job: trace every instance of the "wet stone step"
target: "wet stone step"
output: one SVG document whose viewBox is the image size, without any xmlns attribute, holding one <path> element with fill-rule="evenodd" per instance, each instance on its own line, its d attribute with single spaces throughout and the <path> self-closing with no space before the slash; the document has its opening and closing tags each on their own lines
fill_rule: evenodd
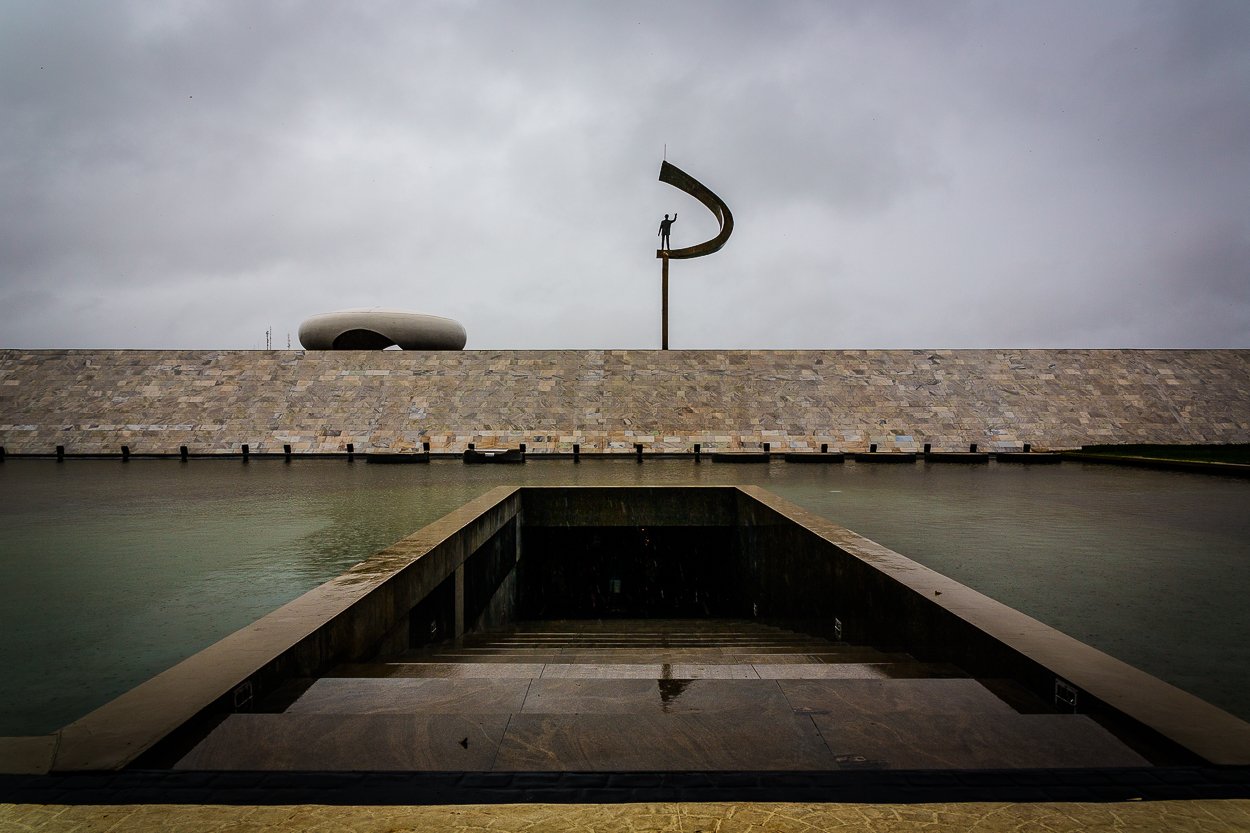
<svg viewBox="0 0 1250 833">
<path fill-rule="evenodd" d="M 492 768 L 509 716 L 504 714 L 470 716 L 393 714 L 349 715 L 327 714 L 232 714 L 174 767 L 180 770 L 321 771 L 484 771 Z"/>
<path fill-rule="evenodd" d="M 619 678 L 726 679 L 858 679 L 955 678 L 968 676 L 955 665 L 908 661 L 883 663 L 757 664 L 674 663 L 665 668 L 664 664 L 500 663 L 404 663 L 396 662 L 342 665 L 332 670 L 326 677 L 357 677 L 527 678 L 532 679 L 557 677 L 615 679 Z"/>
<path fill-rule="evenodd" d="M 701 649 L 577 650 L 572 648 L 542 651 L 502 652 L 476 652 L 452 649 L 412 652 L 393 657 L 387 661 L 486 662 L 584 662 L 608 663 L 649 662 L 700 662 L 726 664 L 743 663 L 872 663 L 913 661 L 907 653 L 881 651 L 868 647 L 849 646 L 825 651 L 771 652 L 742 651 L 714 648 Z"/>
<path fill-rule="evenodd" d="M 683 636 L 694 637 L 705 636 L 728 637 L 740 636 L 783 637 L 804 636 L 793 631 L 743 620 L 588 620 L 578 621 L 525 624 L 491 632 L 492 635 L 550 636 L 579 638 L 597 636 L 615 638 L 634 636 L 648 637 L 663 636 Z"/>
<path fill-rule="evenodd" d="M 464 641 L 488 644 L 559 644 L 578 643 L 631 644 L 659 644 L 663 643 L 720 644 L 734 643 L 753 644 L 804 644 L 827 641 L 817 637 L 803 636 L 756 636 L 710 635 L 703 636 L 669 635 L 646 637 L 634 635 L 616 636 L 595 634 L 590 636 L 573 636 L 565 635 L 500 637 L 470 636 Z"/>
<path fill-rule="evenodd" d="M 380 714 L 456 714 L 511 713 L 521 711 L 532 683 L 529 678 L 478 678 L 472 679 L 391 677 L 387 678 L 323 678 L 317 681 L 298 699 L 286 709 L 286 714 L 328 714 L 351 715 Z"/>
<path fill-rule="evenodd" d="M 911 657 L 876 653 L 859 655 L 785 654 L 760 654 L 726 655 L 715 653 L 685 651 L 681 652 L 651 652 L 644 656 L 633 656 L 614 653 L 566 653 L 517 657 L 494 655 L 466 655 L 448 654 L 392 658 L 387 661 L 414 662 L 501 664 L 519 663 L 570 664 L 586 663 L 593 664 L 696 664 L 719 665 L 755 664 L 770 665 L 809 664 L 856 664 L 910 661 Z"/>
<path fill-rule="evenodd" d="M 858 655 L 866 650 L 870 651 L 875 649 L 852 649 L 826 645 L 785 647 L 765 646 L 686 646 L 604 647 L 577 645 L 559 647 L 491 648 L 467 646 L 451 646 L 435 648 L 426 652 L 432 654 L 454 654 L 468 656 L 521 656 L 541 654 L 562 654 L 575 653 L 632 656 L 644 656 L 667 652 L 688 652 L 712 655 L 773 654 L 787 654 L 810 653 Z"/>
<path fill-rule="evenodd" d="M 782 633 L 754 634 L 729 633 L 687 634 L 681 633 L 659 634 L 615 634 L 599 633 L 577 634 L 502 634 L 493 632 L 469 634 L 466 639 L 509 641 L 593 641 L 646 642 L 663 640 L 716 641 L 781 642 L 788 641 L 825 641 L 822 637 L 806 634 Z"/>
<path fill-rule="evenodd" d="M 795 679 L 655 677 L 656 672 L 675 670 L 648 666 L 616 666 L 634 670 L 634 674 L 612 678 L 546 675 L 539 678 L 361 677 L 328 677 L 317 680 L 284 709 L 286 714 L 360 714 L 607 713 L 614 714 L 741 711 L 752 712 L 788 711 L 872 722 L 896 713 L 942 715 L 1019 714 L 1014 708 L 976 680 L 967 678 L 855 678 Z M 578 670 L 595 671 L 594 666 L 581 666 Z"/>
<path fill-rule="evenodd" d="M 501 639 L 469 636 L 463 639 L 463 644 L 479 646 L 539 646 L 573 644 L 586 645 L 618 646 L 677 645 L 798 645 L 831 644 L 826 640 L 810 637 L 796 637 L 791 639 L 755 637 L 745 638 L 719 637 L 696 638 L 682 637 L 667 637 L 651 639 L 642 637 L 611 639 L 601 637 L 591 638 L 572 638 L 566 637 Z"/>
<path fill-rule="evenodd" d="M 799 711 L 756 685 L 748 689 L 741 684 L 771 681 L 718 681 L 743 688 L 732 700 L 737 708 L 705 711 L 682 708 L 683 696 L 712 703 L 729 699 L 708 680 L 670 686 L 666 703 L 656 681 L 637 681 L 638 697 L 620 681 L 610 681 L 631 710 L 621 712 L 606 695 L 599 707 L 574 687 L 587 681 L 541 680 L 550 705 L 508 714 L 438 713 L 375 713 L 347 715 L 317 712 L 231 715 L 176 765 L 180 769 L 226 770 L 583 771 L 1085 768 L 1147 766 L 1147 762 L 1084 715 L 1022 715 L 1011 711 L 931 712 L 900 709 L 863 719 L 862 715 Z M 553 713 L 555 709 L 582 708 L 582 712 Z"/>
<path fill-rule="evenodd" d="M 771 638 L 801 636 L 807 635 L 779 628 L 731 625 L 719 627 L 703 627 L 695 629 L 680 628 L 648 627 L 639 626 L 619 629 L 606 627 L 505 628 L 481 633 L 485 636 L 554 637 L 576 636 L 581 637 L 625 638 L 629 637 L 650 638 L 658 635 L 695 638 L 707 636 L 757 638 Z"/>
</svg>

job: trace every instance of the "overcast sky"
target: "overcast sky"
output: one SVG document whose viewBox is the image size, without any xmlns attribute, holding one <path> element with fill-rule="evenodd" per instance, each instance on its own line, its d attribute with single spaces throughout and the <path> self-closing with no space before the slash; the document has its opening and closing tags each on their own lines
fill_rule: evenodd
<svg viewBox="0 0 1250 833">
<path fill-rule="evenodd" d="M 280 348 L 310 314 L 376 305 L 454 317 L 467 327 L 470 348 L 658 348 L 661 275 L 655 230 L 664 212 L 679 212 L 672 245 L 686 247 L 715 235 L 711 213 L 656 177 L 663 154 L 727 201 L 737 228 L 721 253 L 671 264 L 671 346 L 696 348 L 1250 347 L 1250 1 L 1062 2 L 424 2 L 96 1 L 0 0 L 0 347 L 261 348 L 268 326 Z"/>
</svg>

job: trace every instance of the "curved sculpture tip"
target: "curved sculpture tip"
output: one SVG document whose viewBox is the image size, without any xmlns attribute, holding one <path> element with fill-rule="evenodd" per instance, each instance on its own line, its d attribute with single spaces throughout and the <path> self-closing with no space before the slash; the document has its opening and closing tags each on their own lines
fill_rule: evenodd
<svg viewBox="0 0 1250 833">
<path fill-rule="evenodd" d="M 696 198 L 708 208 L 718 220 L 720 227 L 719 233 L 711 239 L 693 246 L 656 253 L 661 257 L 667 257 L 671 259 L 687 259 L 711 254 L 721 249 L 733 231 L 733 217 L 727 205 L 713 192 L 697 180 L 674 165 L 663 160 L 659 175 L 659 181 L 672 185 Z"/>
</svg>

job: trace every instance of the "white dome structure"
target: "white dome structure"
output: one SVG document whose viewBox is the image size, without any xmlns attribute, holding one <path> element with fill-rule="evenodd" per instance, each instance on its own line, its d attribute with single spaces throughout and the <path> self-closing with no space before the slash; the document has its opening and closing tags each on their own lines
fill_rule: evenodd
<svg viewBox="0 0 1250 833">
<path fill-rule="evenodd" d="M 380 308 L 361 308 L 318 314 L 301 323 L 298 335 L 301 345 L 307 350 L 381 350 L 395 345 L 405 350 L 462 350 L 468 338 L 465 329 L 459 322 L 448 318 L 406 311 Z"/>
</svg>

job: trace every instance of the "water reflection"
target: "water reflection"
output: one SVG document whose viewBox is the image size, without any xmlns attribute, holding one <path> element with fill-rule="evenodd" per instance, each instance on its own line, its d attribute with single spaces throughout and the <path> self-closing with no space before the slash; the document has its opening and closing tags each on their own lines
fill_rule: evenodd
<svg viewBox="0 0 1250 833">
<path fill-rule="evenodd" d="M 677 701 L 691 683 L 691 679 L 673 679 L 671 665 L 665 662 L 661 669 L 661 677 L 657 682 L 662 712 L 670 714 L 670 706 Z"/>
</svg>

